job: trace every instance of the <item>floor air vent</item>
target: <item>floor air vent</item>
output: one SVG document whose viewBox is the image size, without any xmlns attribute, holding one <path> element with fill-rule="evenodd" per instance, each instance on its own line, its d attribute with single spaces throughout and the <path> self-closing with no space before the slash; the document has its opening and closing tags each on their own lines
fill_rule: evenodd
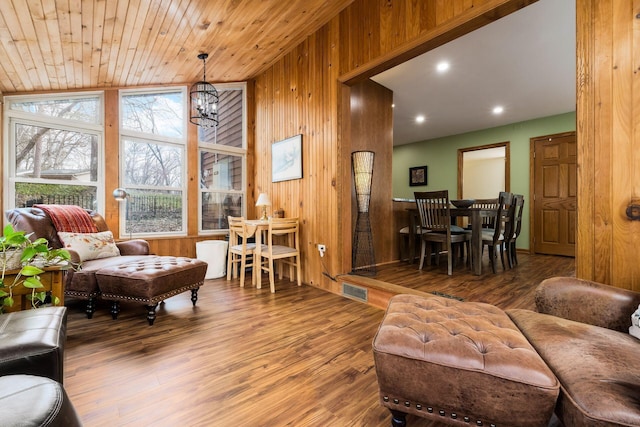
<svg viewBox="0 0 640 427">
<path fill-rule="evenodd" d="M 344 283 L 343 281 L 342 286 L 342 295 L 359 301 L 367 303 L 368 301 L 368 292 L 366 288 L 364 288 L 350 284 Z"/>
</svg>

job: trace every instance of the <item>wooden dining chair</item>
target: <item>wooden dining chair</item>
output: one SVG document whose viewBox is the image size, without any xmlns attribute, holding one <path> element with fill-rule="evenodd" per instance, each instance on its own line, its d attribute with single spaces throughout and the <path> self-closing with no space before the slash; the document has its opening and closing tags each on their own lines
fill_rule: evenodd
<svg viewBox="0 0 640 427">
<path fill-rule="evenodd" d="M 496 198 L 482 199 L 475 199 L 474 203 L 471 206 L 471 208 L 477 208 L 490 210 L 493 209 L 497 209 L 499 200 L 496 196 Z M 494 229 L 494 216 L 482 216 L 482 229 Z"/>
<path fill-rule="evenodd" d="M 244 287 L 246 268 L 252 267 L 252 284 L 255 284 L 255 276 L 254 271 L 255 259 L 254 254 L 256 247 L 256 243 L 249 243 L 248 241 L 255 233 L 255 228 L 247 225 L 245 221 L 244 217 L 236 217 L 228 216 L 229 232 L 229 239 L 227 263 L 227 280 L 238 278 L 238 264 L 240 268 L 240 287 Z M 263 244 L 261 248 L 267 248 Z"/>
<path fill-rule="evenodd" d="M 289 265 L 289 279 L 293 282 L 294 272 L 294 268 L 296 270 L 298 286 L 301 286 L 300 254 L 299 231 L 299 222 L 298 218 L 270 218 L 269 223 L 266 248 L 263 247 L 261 254 L 260 270 L 268 272 L 271 292 L 275 294 L 274 271 L 275 263 L 279 264 L 279 278 L 282 279 L 283 275 L 283 265 Z"/>
<path fill-rule="evenodd" d="M 513 211 L 513 218 L 511 224 L 511 230 L 506 236 L 505 245 L 506 255 L 509 266 L 511 268 L 518 264 L 516 250 L 516 241 L 521 231 L 522 221 L 522 217 L 524 206 L 524 196 L 520 194 L 513 194 L 513 203 L 516 207 Z"/>
<path fill-rule="evenodd" d="M 482 231 L 482 245 L 488 247 L 488 254 L 493 273 L 497 273 L 496 264 L 496 260 L 499 252 L 503 270 L 507 270 L 504 259 L 505 246 L 505 236 L 509 234 L 512 230 L 513 218 L 515 207 L 512 194 L 508 192 L 501 192 L 498 201 L 498 205 L 494 219 L 494 229 L 487 229 Z"/>
<path fill-rule="evenodd" d="M 463 232 L 452 232 L 452 228 L 449 203 L 448 190 L 424 192 L 415 192 L 414 194 L 420 218 L 420 224 L 423 231 L 422 236 L 420 262 L 419 269 L 423 269 L 427 243 L 436 244 L 443 247 L 435 250 L 436 258 L 436 265 L 439 265 L 440 253 L 444 251 L 447 255 L 447 269 L 448 275 L 452 274 L 453 257 L 452 248 L 452 244 L 457 243 L 461 243 L 466 244 L 467 254 L 470 254 L 470 248 L 471 234 Z M 430 265 L 431 250 L 427 259 L 427 265 Z"/>
</svg>

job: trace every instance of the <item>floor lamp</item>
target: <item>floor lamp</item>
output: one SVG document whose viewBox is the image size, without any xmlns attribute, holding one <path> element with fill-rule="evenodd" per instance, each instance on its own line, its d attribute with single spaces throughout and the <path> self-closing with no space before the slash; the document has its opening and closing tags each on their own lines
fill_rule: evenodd
<svg viewBox="0 0 640 427">
<path fill-rule="evenodd" d="M 369 210 L 374 161 L 375 153 L 370 151 L 357 151 L 352 153 L 352 166 L 358 213 L 353 237 L 352 258 L 352 272 L 357 274 L 370 275 L 376 275 L 374 251 L 372 235 L 369 214 Z"/>
<path fill-rule="evenodd" d="M 129 240 L 133 239 L 132 238 L 132 231 L 131 214 L 130 216 L 131 211 L 130 200 L 131 194 L 122 188 L 116 188 L 113 192 L 113 196 L 117 202 L 126 202 L 125 209 L 126 207 L 126 219 L 127 223 L 126 225 L 129 229 Z"/>
</svg>

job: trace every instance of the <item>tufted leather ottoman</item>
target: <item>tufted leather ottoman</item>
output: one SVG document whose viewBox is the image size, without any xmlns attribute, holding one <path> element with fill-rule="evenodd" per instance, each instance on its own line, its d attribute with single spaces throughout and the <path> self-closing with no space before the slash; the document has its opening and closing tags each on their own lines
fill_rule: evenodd
<svg viewBox="0 0 640 427">
<path fill-rule="evenodd" d="M 177 294 L 190 290 L 192 294 L 191 299 L 195 307 L 198 289 L 203 283 L 207 268 L 207 263 L 200 260 L 184 257 L 162 256 L 154 256 L 136 261 L 100 269 L 96 273 L 98 284 L 103 299 L 112 300 L 111 312 L 113 319 L 116 319 L 119 312 L 119 301 L 136 301 L 144 303 L 148 311 L 147 318 L 149 325 L 153 324 L 156 317 L 155 311 L 158 303 Z"/>
<path fill-rule="evenodd" d="M 373 343 L 374 358 L 380 392 L 381 404 L 392 411 L 392 426 L 406 426 L 406 413 L 454 425 L 499 426 L 546 426 L 551 418 L 559 390 L 558 380 L 506 314 L 499 308 L 484 303 L 462 302 L 440 297 L 423 297 L 411 295 L 397 295 L 390 300 L 387 310 Z"/>
</svg>

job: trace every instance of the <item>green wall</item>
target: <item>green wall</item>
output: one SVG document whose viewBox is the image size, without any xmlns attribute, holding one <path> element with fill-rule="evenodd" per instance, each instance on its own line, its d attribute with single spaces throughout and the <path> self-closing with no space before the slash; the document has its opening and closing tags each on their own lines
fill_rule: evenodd
<svg viewBox="0 0 640 427">
<path fill-rule="evenodd" d="M 510 178 L 511 192 L 525 195 L 525 205 L 521 235 L 517 242 L 518 248 L 529 249 L 529 207 L 527 201 L 530 195 L 529 170 L 530 138 L 576 130 L 576 116 L 575 112 L 563 114 L 457 135 L 412 143 L 394 147 L 392 168 L 393 180 L 393 198 L 413 198 L 413 191 L 430 191 L 448 189 L 451 199 L 457 198 L 457 149 L 510 141 L 511 174 Z M 409 187 L 409 167 L 428 165 L 428 185 Z"/>
</svg>

